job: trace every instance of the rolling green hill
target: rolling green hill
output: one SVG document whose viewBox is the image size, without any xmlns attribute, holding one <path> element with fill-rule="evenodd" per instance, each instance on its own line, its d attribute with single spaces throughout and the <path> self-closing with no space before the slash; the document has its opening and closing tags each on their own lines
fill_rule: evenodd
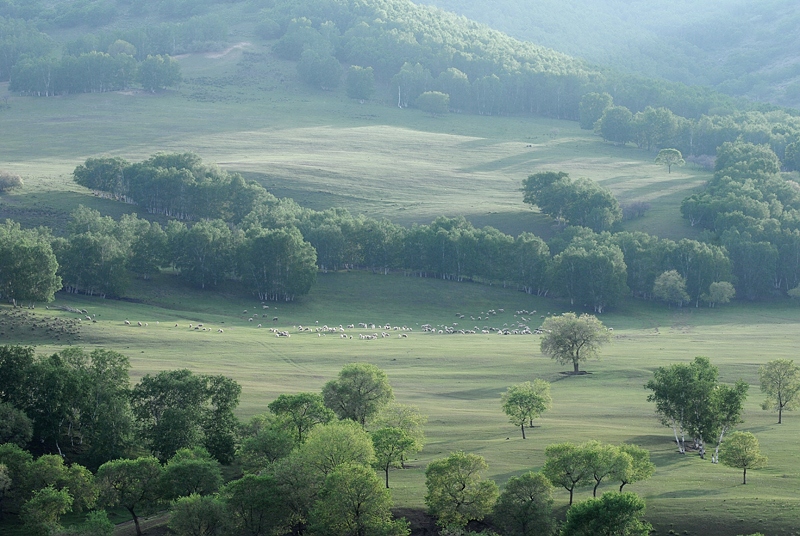
<svg viewBox="0 0 800 536">
<path fill-rule="evenodd" d="M 629 72 L 696 85 L 707 85 L 729 94 L 792 107 L 800 107 L 800 67 L 793 52 L 799 46 L 795 29 L 800 19 L 797 3 L 790 0 L 774 0 L 767 2 L 749 2 L 734 0 L 701 3 L 681 0 L 663 4 L 641 1 L 618 0 L 605 2 L 582 0 L 566 4 L 552 0 L 534 0 L 489 2 L 485 0 L 424 0 L 429 3 L 487 24 L 520 39 L 528 40 L 603 65 Z"/>
</svg>

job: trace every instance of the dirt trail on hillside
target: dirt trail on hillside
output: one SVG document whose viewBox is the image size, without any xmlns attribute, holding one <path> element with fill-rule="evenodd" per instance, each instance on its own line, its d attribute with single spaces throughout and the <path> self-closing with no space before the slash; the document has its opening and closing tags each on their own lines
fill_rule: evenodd
<svg viewBox="0 0 800 536">
<path fill-rule="evenodd" d="M 240 42 L 220 52 L 210 53 L 206 54 L 206 57 L 211 58 L 220 58 L 230 53 L 235 49 L 242 49 L 246 46 L 250 46 L 252 44 L 248 42 Z"/>
</svg>

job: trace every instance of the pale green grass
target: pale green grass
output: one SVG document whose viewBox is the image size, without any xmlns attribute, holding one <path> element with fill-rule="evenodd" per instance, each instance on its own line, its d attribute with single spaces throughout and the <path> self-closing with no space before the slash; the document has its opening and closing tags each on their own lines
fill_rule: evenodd
<svg viewBox="0 0 800 536">
<path fill-rule="evenodd" d="M 794 492 L 800 485 L 800 473 L 796 466 L 796 439 L 800 430 L 800 416 L 787 413 L 784 425 L 776 426 L 776 415 L 760 410 L 757 367 L 772 358 L 794 358 L 800 339 L 800 308 L 784 303 L 751 307 L 670 310 L 660 305 L 632 301 L 601 319 L 615 330 L 613 341 L 603 349 L 602 359 L 582 366 L 592 374 L 572 378 L 561 374 L 566 368 L 539 354 L 537 336 L 439 335 L 421 333 L 418 325 L 459 322 L 461 327 L 510 324 L 517 309 L 537 310 L 530 325 L 539 325 L 541 314 L 560 313 L 566 306 L 509 290 L 473 284 L 361 273 L 323 275 L 311 295 L 296 303 L 270 303 L 269 311 L 234 287 L 207 293 L 167 285 L 173 277 L 137 285 L 134 293 L 144 304 L 59 295 L 58 300 L 88 309 L 99 322 L 84 325 L 79 343 L 115 348 L 131 357 L 133 379 L 163 369 L 186 367 L 198 373 L 227 374 L 244 387 L 239 415 L 244 419 L 261 412 L 280 392 L 317 391 L 348 362 L 372 362 L 388 373 L 398 401 L 417 405 L 429 416 L 427 445 L 408 470 L 391 472 L 390 479 L 398 506 L 423 507 L 424 469 L 430 461 L 458 449 L 483 455 L 491 467 L 487 476 L 503 483 L 511 476 L 542 466 L 544 448 L 551 443 L 595 439 L 614 443 L 633 442 L 649 449 L 659 470 L 651 480 L 628 487 L 646 498 L 651 519 L 662 534 L 673 527 L 694 534 L 742 534 L 759 530 L 769 534 L 788 534 L 800 505 Z M 697 355 L 709 356 L 727 383 L 742 378 L 751 385 L 742 428 L 756 434 L 770 462 L 766 469 L 752 472 L 742 487 L 740 471 L 676 453 L 670 430 L 657 422 L 643 386 L 656 366 L 690 360 Z M 524 440 L 501 412 L 499 396 L 509 385 L 538 377 L 551 381 L 554 404 Z M 296 325 L 317 326 L 370 322 L 414 327 L 408 339 L 399 339 L 395 330 L 388 339 L 361 341 L 357 335 L 377 330 L 345 330 L 353 339 L 297 332 Z M 506 310 L 487 321 L 465 321 L 491 308 Z M 266 328 L 274 326 L 292 331 L 291 338 L 277 338 Z M 210 326 L 208 333 L 188 329 L 188 323 Z M 557 491 L 557 505 L 565 504 L 567 492 Z M 39 351 L 50 352 L 58 347 L 45 343 Z M 578 491 L 577 498 L 586 498 L 591 489 Z M 247 322 L 252 313 L 268 315 Z M 136 321 L 148 322 L 148 327 L 136 327 Z M 127 318 L 135 325 L 122 325 Z"/>
<path fill-rule="evenodd" d="M 539 118 L 491 117 L 452 114 L 436 118 L 412 109 L 400 110 L 387 98 L 362 105 L 345 97 L 342 90 L 324 93 L 301 86 L 292 63 L 279 61 L 264 53 L 265 47 L 246 42 L 222 54 L 197 54 L 180 57 L 187 81 L 177 90 L 155 95 L 137 91 L 49 98 L 11 97 L 9 109 L 0 111 L 0 129 L 12 133 L 0 147 L 0 167 L 24 176 L 27 188 L 8 197 L 8 203 L 31 207 L 30 193 L 56 186 L 67 191 L 77 191 L 68 181 L 73 168 L 90 156 L 117 155 L 136 162 L 158 151 L 195 151 L 208 163 L 246 173 L 280 196 L 289 196 L 314 209 L 342 206 L 373 217 L 386 217 L 399 223 L 428 222 L 441 215 L 463 215 L 481 225 L 493 225 L 513 235 L 528 229 L 547 237 L 552 231 L 548 221 L 521 202 L 521 181 L 531 173 L 546 170 L 560 170 L 593 179 L 609 187 L 622 202 L 649 201 L 654 208 L 648 216 L 625 226 L 669 237 L 694 236 L 694 231 L 681 219 L 677 209 L 681 199 L 708 179 L 708 174 L 685 166 L 670 174 L 652 162 L 652 154 L 630 147 L 616 147 L 579 128 L 576 123 Z M 56 205 L 67 214 L 79 201 L 69 196 Z M 377 95 L 389 95 L 388 88 L 380 87 Z"/>
</svg>

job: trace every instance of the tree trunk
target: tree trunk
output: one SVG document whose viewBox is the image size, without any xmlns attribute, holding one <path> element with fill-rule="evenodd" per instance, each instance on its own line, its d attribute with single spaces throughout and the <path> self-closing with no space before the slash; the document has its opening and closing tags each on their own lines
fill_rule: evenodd
<svg viewBox="0 0 800 536">
<path fill-rule="evenodd" d="M 389 468 L 388 464 L 385 468 L 385 483 L 386 489 L 389 489 Z"/>
<path fill-rule="evenodd" d="M 743 470 L 743 484 L 746 484 L 746 467 L 744 467 Z"/>
<path fill-rule="evenodd" d="M 779 417 L 778 424 L 782 424 L 782 405 L 779 405 Z"/>
<path fill-rule="evenodd" d="M 129 512 L 133 518 L 133 519 L 135 526 L 137 536 L 142 536 L 142 534 L 138 518 L 133 509 L 129 508 L 126 508 Z"/>
<path fill-rule="evenodd" d="M 569 506 L 572 506 L 573 502 L 573 495 L 574 487 L 573 489 L 569 489 L 570 496 L 569 499 Z"/>
<path fill-rule="evenodd" d="M 574 374 L 578 374 L 579 372 L 579 363 L 576 359 L 574 362 L 573 360 L 574 370 Z"/>
<path fill-rule="evenodd" d="M 524 424 L 525 423 L 521 424 L 522 435 L 523 439 L 526 439 L 525 431 L 525 427 Z"/>
</svg>

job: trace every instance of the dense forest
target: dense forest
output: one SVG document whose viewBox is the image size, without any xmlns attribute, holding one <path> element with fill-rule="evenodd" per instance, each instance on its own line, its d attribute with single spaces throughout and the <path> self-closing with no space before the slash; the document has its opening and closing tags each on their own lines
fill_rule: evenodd
<svg viewBox="0 0 800 536">
<path fill-rule="evenodd" d="M 622 71 L 694 85 L 709 86 L 727 94 L 796 108 L 800 103 L 798 65 L 791 51 L 797 48 L 797 37 L 791 29 L 797 26 L 800 15 L 794 2 L 786 0 L 753 3 L 739 0 L 728 0 L 701 4 L 689 1 L 678 1 L 663 5 L 646 2 L 580 0 L 567 5 L 551 0 L 489 2 L 485 0 L 429 0 L 425 2 L 489 25 L 516 38 L 533 42 Z"/>
</svg>

